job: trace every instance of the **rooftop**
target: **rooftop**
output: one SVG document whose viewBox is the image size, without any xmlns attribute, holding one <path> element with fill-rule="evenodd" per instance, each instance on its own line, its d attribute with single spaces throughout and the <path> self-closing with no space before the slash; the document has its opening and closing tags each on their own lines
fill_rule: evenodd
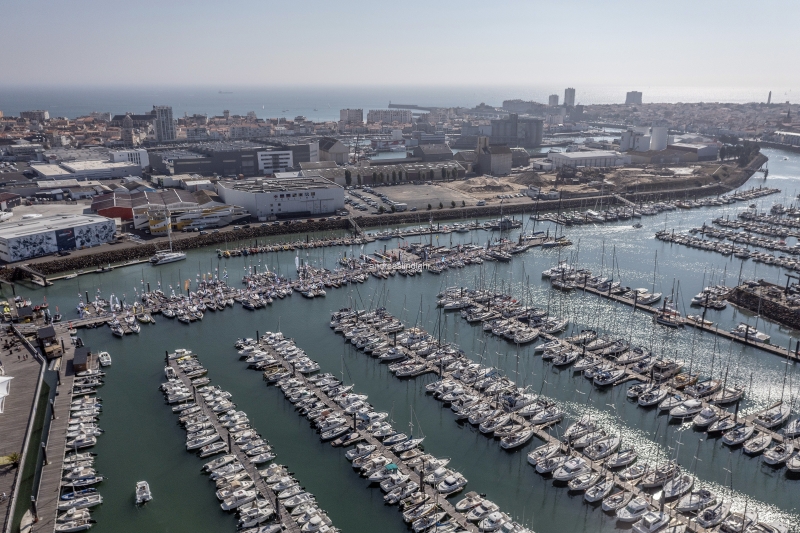
<svg viewBox="0 0 800 533">
<path fill-rule="evenodd" d="M 620 153 L 613 151 L 601 151 L 598 150 L 594 151 L 565 152 L 552 153 L 548 156 L 556 156 L 571 159 L 579 159 L 603 157 L 621 157 Z"/>
<path fill-rule="evenodd" d="M 235 181 L 221 181 L 217 184 L 227 188 L 254 193 L 263 192 L 272 192 L 292 190 L 324 189 L 333 188 L 338 188 L 339 186 L 326 179 L 318 177 L 303 177 L 301 178 L 281 178 L 263 179 L 259 178 L 255 179 Z"/>
<path fill-rule="evenodd" d="M 75 214 L 76 215 L 59 214 L 16 222 L 10 222 L 0 226 L 0 239 L 10 239 L 32 235 L 44 232 L 71 228 L 104 222 L 110 219 L 97 215 Z"/>
</svg>

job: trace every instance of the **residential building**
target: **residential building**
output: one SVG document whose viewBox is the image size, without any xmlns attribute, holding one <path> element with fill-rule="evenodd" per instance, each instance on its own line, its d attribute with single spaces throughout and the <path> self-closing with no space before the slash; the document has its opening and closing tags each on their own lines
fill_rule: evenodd
<svg viewBox="0 0 800 533">
<path fill-rule="evenodd" d="M 48 110 L 34 110 L 30 111 L 20 111 L 20 118 L 35 122 L 42 123 L 49 120 L 50 116 Z"/>
<path fill-rule="evenodd" d="M 557 94 L 553 94 L 549 96 L 548 101 L 548 105 L 552 107 L 560 105 L 559 104 L 559 95 Z"/>
<path fill-rule="evenodd" d="M 626 98 L 625 105 L 642 105 L 642 92 L 638 91 L 630 91 L 626 93 Z"/>
<path fill-rule="evenodd" d="M 575 88 L 565 88 L 564 105 L 567 107 L 575 107 Z"/>
<path fill-rule="evenodd" d="M 363 116 L 363 109 L 351 109 L 340 109 L 340 122 L 349 125 L 356 125 L 363 124 L 364 121 Z"/>
<path fill-rule="evenodd" d="M 20 221 L 11 225 L 0 226 L 0 259 L 7 262 L 12 262 L 50 254 L 60 251 L 78 249 L 95 246 L 115 240 L 115 221 L 102 216 L 81 214 L 79 215 L 55 215 Z"/>
<path fill-rule="evenodd" d="M 392 123 L 396 122 L 401 123 L 411 123 L 413 120 L 413 115 L 411 110 L 397 109 L 387 109 L 383 110 L 369 110 L 367 116 L 367 123 Z"/>
<path fill-rule="evenodd" d="M 543 133 L 543 120 L 535 118 L 519 118 L 517 114 L 511 113 L 508 118 L 491 120 L 491 128 L 490 144 L 505 144 L 509 146 L 516 146 L 528 148 L 536 147 L 541 145 Z"/>
<path fill-rule="evenodd" d="M 155 137 L 158 142 L 168 142 L 175 141 L 177 138 L 176 126 L 173 117 L 172 106 L 154 106 L 153 109 L 155 115 L 154 124 Z"/>
<path fill-rule="evenodd" d="M 295 177 L 293 178 L 260 178 L 245 180 L 217 182 L 217 192 L 226 204 L 234 204 L 244 207 L 253 217 L 263 221 L 269 219 L 316 215 L 331 214 L 344 207 L 344 188 L 324 178 L 314 177 Z"/>
</svg>

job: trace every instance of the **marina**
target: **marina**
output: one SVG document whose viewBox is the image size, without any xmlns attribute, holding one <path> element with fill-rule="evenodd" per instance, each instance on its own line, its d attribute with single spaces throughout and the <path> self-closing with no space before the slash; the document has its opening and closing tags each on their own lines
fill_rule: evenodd
<svg viewBox="0 0 800 533">
<path fill-rule="evenodd" d="M 236 337 L 260 339 L 267 329 L 293 339 L 321 368 L 300 381 L 322 401 L 330 400 L 313 383 L 314 375 L 331 374 L 367 396 L 375 411 L 389 413 L 397 431 L 413 423 L 425 433 L 424 452 L 451 459 L 448 467 L 469 480 L 460 494 L 442 501 L 442 508 L 461 526 L 476 527 L 454 508 L 470 491 L 481 493 L 518 524 L 533 531 L 615 531 L 619 526 L 611 498 L 647 496 L 647 506 L 657 515 L 660 504 L 653 492 L 619 477 L 625 466 L 614 470 L 614 485 L 593 505 L 582 503 L 605 493 L 606 485 L 585 493 L 608 475 L 605 460 L 565 446 L 565 431 L 588 414 L 608 436 L 621 435 L 621 448 L 635 447 L 640 465 L 662 465 L 673 459 L 694 481 L 694 490 L 707 490 L 731 505 L 730 511 L 755 513 L 758 521 L 798 525 L 793 495 L 799 481 L 788 466 L 797 446 L 785 436 L 798 412 L 771 429 L 755 422 L 780 401 L 793 406 L 796 391 L 794 331 L 734 305 L 695 312 L 714 324 L 674 328 L 653 322 L 664 301 L 645 304 L 580 283 L 564 292 L 538 274 L 563 262 L 607 276 L 614 246 L 615 280 L 669 297 L 685 326 L 691 296 L 738 277 L 741 265 L 731 257 L 674 246 L 652 238 L 665 221 L 682 233 L 718 217 L 733 218 L 748 206 L 732 204 L 666 212 L 642 221 L 641 231 L 622 221 L 569 228 L 570 247 L 533 247 L 507 261 L 487 259 L 486 236 L 510 250 L 532 231 L 532 220 L 502 234 L 451 231 L 452 245 L 437 246 L 436 236 L 401 237 L 391 232 L 385 242 L 281 250 L 219 258 L 215 249 L 187 251 L 187 260 L 155 267 L 134 266 L 62 280 L 44 289 L 24 289 L 39 302 L 42 294 L 65 315 L 55 332 L 69 344 L 69 322 L 83 342 L 112 354 L 102 393 L 104 433 L 93 448 L 95 469 L 106 478 L 99 486 L 104 502 L 91 510 L 92 531 L 135 531 L 185 527 L 198 531 L 235 530 L 239 518 L 220 509 L 220 501 L 197 474 L 203 462 L 180 448 L 187 435 L 154 391 L 163 380 L 164 347 L 184 346 L 199 352 L 213 384 L 231 393 L 239 410 L 268 438 L 273 451 L 342 531 L 408 531 L 395 507 L 384 504 L 383 493 L 355 474 L 344 454 L 358 444 L 381 445 L 367 437 L 342 450 L 322 441 L 279 388 L 269 386 L 245 365 L 231 362 L 230 344 Z M 503 449 L 504 437 L 488 437 L 479 424 L 460 421 L 434 397 L 427 386 L 456 382 L 454 374 L 416 354 L 410 358 L 426 364 L 399 380 L 386 363 L 368 357 L 327 327 L 333 311 L 345 308 L 373 310 L 383 307 L 407 329 L 422 328 L 438 342 L 464 351 L 458 358 L 497 369 L 504 383 L 552 401 L 561 413 L 560 423 L 531 424 L 530 418 L 512 416 L 494 430 L 510 426 L 512 436 L 533 428 L 533 437 L 517 448 Z M 742 387 L 741 402 L 719 408 L 742 422 L 741 443 L 731 448 L 722 437 L 697 430 L 693 421 L 705 408 L 719 409 L 702 398 L 698 406 L 684 400 L 686 412 L 641 407 L 627 392 L 651 379 L 626 367 L 623 377 L 600 387 L 570 366 L 556 366 L 559 355 L 536 347 L 580 335 L 583 330 L 596 330 L 667 358 L 682 358 L 684 372 L 697 377 L 696 385 L 715 379 Z M 481 287 L 567 322 L 562 331 L 542 332 L 530 342 L 521 330 L 517 342 L 494 334 L 460 316 L 462 308 L 437 308 L 436 295 L 451 287 Z M 50 464 L 44 467 L 37 506 L 42 530 L 53 530 L 56 513 L 47 511 L 47 496 L 61 479 L 62 465 L 49 471 L 65 441 L 57 432 L 73 388 L 63 367 L 54 423 L 46 446 Z M 549 442 L 574 458 L 584 458 L 593 474 L 572 484 L 580 491 L 557 488 L 528 462 L 529 454 Z M 124 303 L 141 302 L 133 316 L 142 333 L 113 337 L 107 328 L 84 327 L 106 322 L 115 312 L 123 329 L 127 323 Z M 164 310 L 218 302 L 225 295 L 225 312 L 198 309 L 204 316 L 187 324 L 164 317 Z M 678 512 L 684 493 L 663 505 L 674 525 L 701 532 L 697 514 Z M 750 261 L 742 269 L 742 279 L 783 278 L 784 266 Z M 400 273 L 400 261 L 391 262 L 393 253 L 420 257 L 424 244 L 441 255 L 421 260 L 415 276 Z M 465 251 L 480 249 L 481 261 L 432 273 L 428 267 L 467 257 Z M 769 345 L 731 333 L 744 322 L 770 338 Z M 133 497 L 137 481 L 147 480 L 153 499 L 137 508 Z M 74 309 L 77 293 L 94 313 L 82 319 Z M 99 315 L 91 308 L 98 289 L 109 303 Z M 252 313 L 242 302 L 258 294 L 265 304 Z M 553 223 L 536 221 L 536 230 L 556 235 Z M 33 334 L 38 327 L 20 323 L 20 333 Z M 291 286 L 294 297 L 269 294 Z M 139 314 L 151 315 L 156 324 L 138 322 Z M 386 347 L 393 348 L 393 332 L 384 332 Z M 762 199 L 759 211 L 768 211 L 774 200 Z M 188 278 L 191 296 L 178 299 Z M 178 523 L 175 509 L 192 510 Z M 659 251 L 655 285 L 652 257 Z M 684 393 L 669 384 L 667 395 Z M 309 289 L 327 293 L 304 298 Z M 159 287 L 165 297 L 149 300 Z M 671 290 L 679 277 L 681 290 Z"/>
</svg>

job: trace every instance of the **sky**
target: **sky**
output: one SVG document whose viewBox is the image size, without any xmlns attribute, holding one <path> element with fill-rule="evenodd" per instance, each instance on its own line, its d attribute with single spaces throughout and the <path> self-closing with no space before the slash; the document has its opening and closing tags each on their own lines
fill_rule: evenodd
<svg viewBox="0 0 800 533">
<path fill-rule="evenodd" d="M 535 85 L 750 86 L 797 87 L 800 76 L 800 35 L 794 29 L 800 13 L 800 1 L 680 0 L 656 1 L 578 0 L 542 1 L 468 0 L 339 1 L 295 0 L 130 0 L 0 0 L 0 51 L 0 79 L 0 86 L 120 86 L 145 85 L 203 86 L 402 85 L 425 86 Z"/>
</svg>

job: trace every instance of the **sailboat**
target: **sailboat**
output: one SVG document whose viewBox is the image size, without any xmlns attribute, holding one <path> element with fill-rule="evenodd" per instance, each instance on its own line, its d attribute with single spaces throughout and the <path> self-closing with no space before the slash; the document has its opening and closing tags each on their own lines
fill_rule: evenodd
<svg viewBox="0 0 800 533">
<path fill-rule="evenodd" d="M 173 251 L 172 247 L 171 232 L 171 218 L 169 210 L 167 210 L 166 215 L 167 230 L 169 242 L 169 251 L 164 251 L 158 252 L 150 258 L 151 265 L 155 266 L 178 261 L 186 259 L 186 254 L 183 252 Z"/>
</svg>

